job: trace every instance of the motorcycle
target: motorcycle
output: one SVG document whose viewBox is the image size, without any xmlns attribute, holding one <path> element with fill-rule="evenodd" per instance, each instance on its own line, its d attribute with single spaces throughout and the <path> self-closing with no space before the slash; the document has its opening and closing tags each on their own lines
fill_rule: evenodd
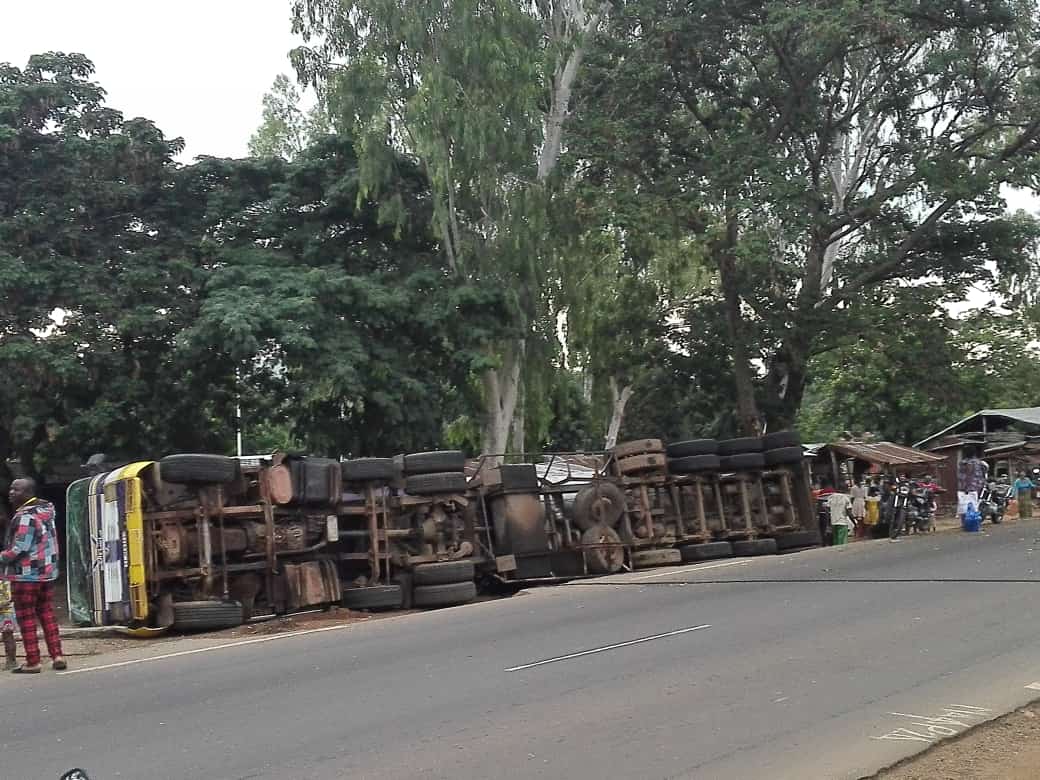
<svg viewBox="0 0 1040 780">
<path fill-rule="evenodd" d="M 889 518 L 889 539 L 894 539 L 907 530 L 907 525 L 913 506 L 911 495 L 911 484 L 906 479 L 900 479 L 896 484 L 892 492 L 891 500 L 888 510 Z"/>
<path fill-rule="evenodd" d="M 1003 522 L 1005 512 L 1011 496 L 1010 486 L 990 482 L 979 494 L 979 505 L 978 510 L 984 523 L 987 519 L 993 524 L 999 524 Z"/>
<path fill-rule="evenodd" d="M 932 531 L 935 508 L 935 502 L 933 492 L 927 484 L 901 479 L 896 483 L 890 510 L 890 526 L 889 535 L 891 539 L 897 538 L 900 534 L 925 533 Z"/>
<path fill-rule="evenodd" d="M 911 491 L 912 507 L 911 515 L 912 521 L 912 527 L 915 533 L 927 533 L 932 531 L 934 527 L 934 516 L 937 509 L 932 485 L 925 483 L 912 483 Z"/>
</svg>

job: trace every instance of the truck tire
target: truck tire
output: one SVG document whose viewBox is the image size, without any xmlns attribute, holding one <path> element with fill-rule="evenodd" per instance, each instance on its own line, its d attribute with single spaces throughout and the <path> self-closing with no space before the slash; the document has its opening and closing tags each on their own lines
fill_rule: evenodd
<svg viewBox="0 0 1040 780">
<path fill-rule="evenodd" d="M 751 453 L 760 453 L 764 450 L 762 438 L 754 437 L 746 437 L 720 441 L 718 444 L 718 454 L 722 456 L 730 456 Z"/>
<path fill-rule="evenodd" d="M 722 465 L 719 456 L 712 454 L 705 454 L 703 455 L 693 455 L 676 458 L 669 461 L 669 470 L 674 474 L 688 474 L 711 471 L 718 471 Z"/>
<path fill-rule="evenodd" d="M 206 454 L 173 454 L 159 460 L 160 476 L 163 481 L 178 484 L 225 484 L 235 479 L 239 472 L 237 460 L 226 456 Z"/>
<path fill-rule="evenodd" d="M 187 632 L 221 630 L 240 626 L 243 622 L 243 609 L 241 603 L 228 601 L 190 601 L 188 602 L 175 602 L 173 606 L 174 616 L 173 627 L 176 631 Z"/>
<path fill-rule="evenodd" d="M 583 487 L 575 496 L 573 507 L 575 523 L 581 531 L 585 531 L 601 523 L 616 529 L 626 509 L 626 500 L 623 491 L 613 483 L 600 481 Z"/>
<path fill-rule="evenodd" d="M 733 555 L 733 549 L 731 543 L 722 541 L 724 542 L 711 542 L 707 543 L 686 545 L 680 548 L 681 555 L 684 562 L 694 562 L 729 557 Z"/>
<path fill-rule="evenodd" d="M 800 435 L 795 431 L 786 430 L 767 434 L 762 437 L 763 447 L 766 451 L 792 447 L 802 448 L 802 441 Z"/>
<path fill-rule="evenodd" d="M 585 559 L 589 572 L 595 574 L 612 574 L 621 570 L 624 565 L 624 550 L 620 547 L 592 549 L 585 550 Z M 581 545 L 614 544 L 620 544 L 620 537 L 614 529 L 608 526 L 600 524 L 587 529 L 581 536 Z"/>
<path fill-rule="evenodd" d="M 411 495 L 418 495 L 457 494 L 466 492 L 467 486 L 467 481 L 464 473 L 451 472 L 447 473 L 429 473 L 410 476 L 405 479 L 405 492 Z"/>
<path fill-rule="evenodd" d="M 416 565 L 412 571 L 413 577 L 414 586 L 422 586 L 446 584 L 473 581 L 475 576 L 475 568 L 472 560 L 466 559 L 464 560 L 439 562 Z"/>
<path fill-rule="evenodd" d="M 617 445 L 613 448 L 613 454 L 616 459 L 620 459 L 635 455 L 639 455 L 651 453 L 661 453 L 665 451 L 664 443 L 659 439 L 642 439 L 625 442 Z"/>
<path fill-rule="evenodd" d="M 436 585 L 418 586 L 413 589 L 413 603 L 415 607 L 437 607 L 452 606 L 466 603 L 473 600 L 477 594 L 476 584 L 472 581 Z"/>
<path fill-rule="evenodd" d="M 719 444 L 717 440 L 713 439 L 696 439 L 667 444 L 666 452 L 669 458 L 675 459 L 689 457 L 707 455 L 717 455 Z"/>
<path fill-rule="evenodd" d="M 677 564 L 682 561 L 682 555 L 680 550 L 672 548 L 666 548 L 662 549 L 654 549 L 635 551 L 632 555 L 632 563 L 634 568 L 638 569 Z"/>
<path fill-rule="evenodd" d="M 740 471 L 759 470 L 765 467 L 765 461 L 763 453 L 745 453 L 737 455 L 732 455 L 721 458 L 721 469 L 728 471 Z"/>
<path fill-rule="evenodd" d="M 400 609 L 403 604 L 403 592 L 401 586 L 396 584 L 342 589 L 341 604 L 344 607 L 357 610 Z"/>
<path fill-rule="evenodd" d="M 331 459 L 314 457 L 308 457 L 303 460 L 301 474 L 303 483 L 302 488 L 302 503 L 310 505 L 324 505 L 339 501 L 341 489 L 341 468 L 339 462 Z"/>
<path fill-rule="evenodd" d="M 763 538 L 759 539 L 732 542 L 733 554 L 739 557 L 775 554 L 778 550 L 776 540 L 771 538 Z"/>
<path fill-rule="evenodd" d="M 392 458 L 360 458 L 346 461 L 341 464 L 343 478 L 344 482 L 369 482 L 376 481 L 381 482 L 390 481 L 396 478 L 398 474 L 398 470 Z"/>
<path fill-rule="evenodd" d="M 778 534 L 775 538 L 775 540 L 778 551 L 797 549 L 819 546 L 821 541 L 818 531 L 806 530 L 801 530 Z"/>
<path fill-rule="evenodd" d="M 450 451 L 436 451 L 408 454 L 403 457 L 403 472 L 405 476 L 436 474 L 451 472 L 463 472 L 465 465 L 465 458 L 463 452 L 456 450 Z"/>
<path fill-rule="evenodd" d="M 790 465 L 800 464 L 805 459 L 803 447 L 799 446 L 789 446 L 780 448 L 767 450 L 764 454 L 764 461 L 767 466 Z"/>
</svg>

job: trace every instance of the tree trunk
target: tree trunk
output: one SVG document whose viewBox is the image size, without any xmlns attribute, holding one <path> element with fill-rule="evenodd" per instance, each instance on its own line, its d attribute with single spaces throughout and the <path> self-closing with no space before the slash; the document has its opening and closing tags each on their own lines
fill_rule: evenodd
<svg viewBox="0 0 1040 780">
<path fill-rule="evenodd" d="M 609 383 L 612 401 L 612 412 L 603 449 L 610 450 L 616 445 L 623 419 L 626 406 L 631 397 L 633 390 L 631 385 L 627 384 L 620 388 L 616 378 L 610 376 Z"/>
<path fill-rule="evenodd" d="M 499 460 L 498 456 L 507 451 L 510 428 L 515 416 L 525 352 L 525 344 L 521 339 L 505 345 L 501 353 L 502 359 L 501 366 L 486 371 L 483 378 L 485 397 L 486 415 L 484 424 L 482 449 L 489 465 L 496 465 Z"/>
<path fill-rule="evenodd" d="M 524 385 L 521 381 L 518 391 L 518 399 L 512 427 L 511 449 L 518 453 L 524 453 L 526 449 L 525 422 L 526 400 L 526 394 Z"/>
<path fill-rule="evenodd" d="M 761 430 L 759 412 L 755 396 L 754 379 L 741 307 L 741 298 L 734 254 L 737 236 L 736 218 L 731 216 L 728 220 L 725 240 L 714 247 L 723 293 L 727 333 L 732 352 L 737 414 L 742 431 L 745 435 L 758 436 Z"/>
</svg>

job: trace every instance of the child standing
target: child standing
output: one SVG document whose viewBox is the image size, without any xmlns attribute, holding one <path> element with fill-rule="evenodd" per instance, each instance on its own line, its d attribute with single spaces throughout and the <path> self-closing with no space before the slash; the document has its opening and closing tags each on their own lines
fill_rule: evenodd
<svg viewBox="0 0 1040 780">
<path fill-rule="evenodd" d="M 827 498 L 827 505 L 830 517 L 833 545 L 839 546 L 847 543 L 850 528 L 854 526 L 852 515 L 852 501 L 848 493 L 831 493 Z"/>
<path fill-rule="evenodd" d="M 15 619 L 10 582 L 0 579 L 0 635 L 2 639 L 6 658 L 4 670 L 8 672 L 17 666 L 16 646 L 14 634 Z"/>
</svg>

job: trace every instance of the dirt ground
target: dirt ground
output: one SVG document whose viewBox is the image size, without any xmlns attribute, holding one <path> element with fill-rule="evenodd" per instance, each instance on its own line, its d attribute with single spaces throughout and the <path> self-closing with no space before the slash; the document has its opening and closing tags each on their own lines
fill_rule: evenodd
<svg viewBox="0 0 1040 780">
<path fill-rule="evenodd" d="M 1040 699 L 1031 705 L 938 745 L 924 753 L 902 764 L 874 775 L 877 780 L 1034 780 L 1040 776 Z"/>
</svg>

